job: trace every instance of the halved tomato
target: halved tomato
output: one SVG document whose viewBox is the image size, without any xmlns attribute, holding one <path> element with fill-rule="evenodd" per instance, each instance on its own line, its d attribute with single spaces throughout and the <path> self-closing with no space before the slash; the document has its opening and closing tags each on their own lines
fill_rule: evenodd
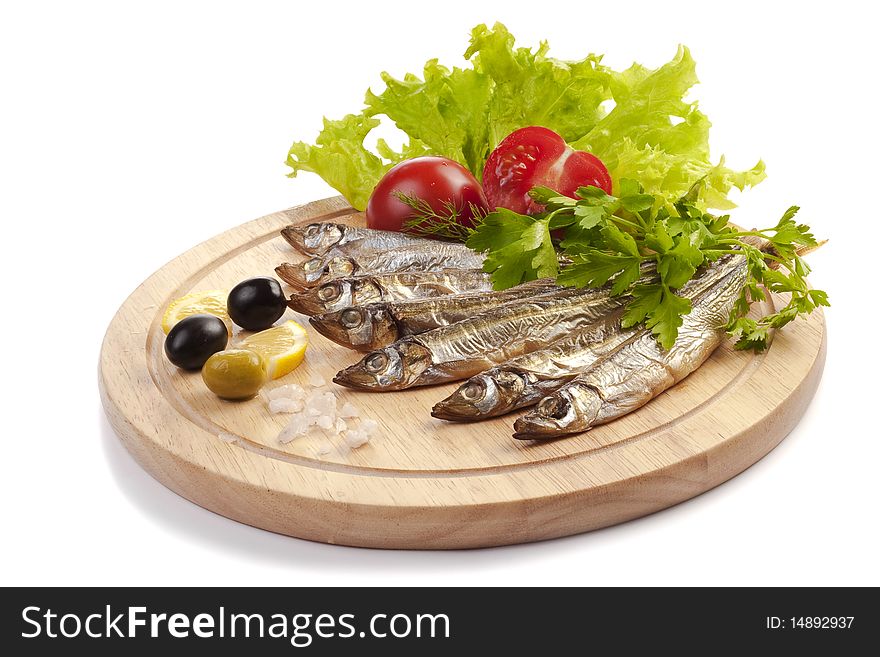
<svg viewBox="0 0 880 657">
<path fill-rule="evenodd" d="M 586 151 L 577 151 L 568 146 L 560 135 L 549 129 L 538 126 L 529 126 L 515 131 L 502 140 L 488 157 L 483 173 L 483 188 L 490 208 L 502 207 L 521 213 L 533 213 L 541 210 L 541 206 L 535 203 L 528 194 L 529 190 L 540 185 L 548 187 L 564 195 L 573 197 L 578 187 L 592 185 L 598 187 L 610 194 L 612 190 L 611 178 L 607 169 L 600 159 Z"/>
</svg>

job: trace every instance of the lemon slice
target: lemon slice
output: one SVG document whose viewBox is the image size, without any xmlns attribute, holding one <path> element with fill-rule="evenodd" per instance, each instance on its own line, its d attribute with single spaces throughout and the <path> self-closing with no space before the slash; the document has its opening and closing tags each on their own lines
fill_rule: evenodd
<svg viewBox="0 0 880 657">
<path fill-rule="evenodd" d="M 175 324 L 185 317 L 197 314 L 207 314 L 216 316 L 223 320 L 232 335 L 232 324 L 227 309 L 227 302 L 228 292 L 223 290 L 210 290 L 208 291 L 200 291 L 191 293 L 175 300 L 168 306 L 162 320 L 162 329 L 166 335 Z"/>
<path fill-rule="evenodd" d="M 266 364 L 267 374 L 270 379 L 277 379 L 289 373 L 302 363 L 308 343 L 308 337 L 304 328 L 295 321 L 289 320 L 278 326 L 253 334 L 242 340 L 238 347 L 257 352 L 263 359 Z"/>
</svg>

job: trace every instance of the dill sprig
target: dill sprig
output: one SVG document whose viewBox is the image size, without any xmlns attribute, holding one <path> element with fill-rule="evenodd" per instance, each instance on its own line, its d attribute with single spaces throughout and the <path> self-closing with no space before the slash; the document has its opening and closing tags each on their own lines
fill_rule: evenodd
<svg viewBox="0 0 880 657">
<path fill-rule="evenodd" d="M 394 195 L 413 210 L 413 215 L 403 224 L 403 231 L 416 235 L 442 238 L 464 242 L 476 231 L 488 212 L 482 208 L 472 203 L 468 203 L 468 211 L 460 210 L 451 200 L 443 203 L 443 213 L 437 213 L 428 202 L 423 199 L 397 191 Z"/>
</svg>

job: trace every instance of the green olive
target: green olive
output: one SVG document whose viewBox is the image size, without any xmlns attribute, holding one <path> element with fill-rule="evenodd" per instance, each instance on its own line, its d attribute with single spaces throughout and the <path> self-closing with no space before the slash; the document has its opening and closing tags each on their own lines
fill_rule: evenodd
<svg viewBox="0 0 880 657">
<path fill-rule="evenodd" d="M 206 362 L 202 370 L 202 377 L 207 387 L 219 397 L 223 399 L 234 400 L 248 399 L 256 395 L 267 379 L 267 375 L 263 359 L 255 352 L 243 349 L 231 349 L 215 353 Z"/>
</svg>

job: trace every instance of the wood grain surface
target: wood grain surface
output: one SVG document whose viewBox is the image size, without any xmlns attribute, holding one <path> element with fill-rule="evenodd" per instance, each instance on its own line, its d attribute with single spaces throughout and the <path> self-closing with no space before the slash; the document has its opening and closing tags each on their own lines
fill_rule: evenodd
<svg viewBox="0 0 880 657">
<path fill-rule="evenodd" d="M 140 465 L 164 485 L 193 502 L 232 519 L 275 532 L 328 543 L 385 548 L 467 548 L 534 541 L 583 532 L 645 515 L 698 495 L 741 472 L 774 448 L 795 426 L 816 390 L 825 359 L 825 325 L 821 311 L 778 332 L 770 349 L 763 356 L 734 351 L 725 343 L 697 372 L 638 411 L 581 435 L 541 444 L 512 440 L 513 415 L 473 424 L 447 423 L 429 416 L 431 406 L 457 387 L 453 384 L 393 393 L 358 392 L 331 385 L 337 394 L 380 423 L 380 434 L 360 449 L 350 450 L 341 439 L 314 434 L 282 445 L 276 437 L 290 416 L 269 414 L 262 399 L 235 403 L 218 400 L 203 386 L 199 374 L 179 372 L 163 356 L 162 314 L 169 301 L 193 290 L 227 288 L 248 277 L 272 274 L 277 263 L 302 259 L 277 234 L 289 222 L 329 220 L 358 224 L 364 219 L 337 196 L 266 216 L 224 233 L 188 251 L 156 272 L 127 298 L 107 330 L 100 358 L 100 385 L 103 404 L 114 430 Z M 335 372 L 360 357 L 313 332 L 304 317 L 289 310 L 285 316 L 308 327 L 310 344 L 304 365 L 270 386 L 304 382 L 316 371 L 329 381 Z M 317 454 L 329 439 L 334 448 L 327 454 Z"/>
</svg>

